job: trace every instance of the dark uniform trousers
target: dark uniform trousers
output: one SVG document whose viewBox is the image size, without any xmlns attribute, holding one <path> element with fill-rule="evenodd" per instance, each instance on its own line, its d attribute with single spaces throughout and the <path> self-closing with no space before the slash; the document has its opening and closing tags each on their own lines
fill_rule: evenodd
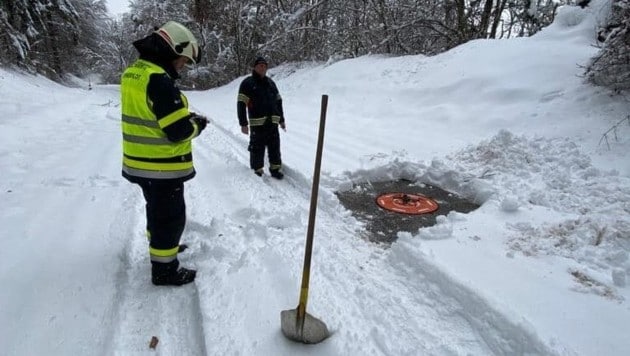
<svg viewBox="0 0 630 356">
<path fill-rule="evenodd" d="M 150 245 L 152 248 L 165 250 L 174 248 L 178 246 L 185 227 L 186 218 L 184 194 L 184 183 L 176 180 L 148 180 L 140 183 L 146 203 L 146 208 L 147 230 L 149 233 Z"/>
<path fill-rule="evenodd" d="M 269 123 L 262 126 L 256 127 L 250 127 L 250 143 L 248 149 L 250 152 L 250 168 L 255 170 L 264 167 L 264 159 L 265 149 L 267 149 L 270 167 L 282 165 L 280 149 L 280 137 L 277 124 L 271 124 Z"/>
</svg>

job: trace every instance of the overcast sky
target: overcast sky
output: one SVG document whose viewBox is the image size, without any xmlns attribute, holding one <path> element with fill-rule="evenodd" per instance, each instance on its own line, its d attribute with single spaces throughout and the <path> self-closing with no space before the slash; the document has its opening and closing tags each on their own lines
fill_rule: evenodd
<svg viewBox="0 0 630 356">
<path fill-rule="evenodd" d="M 129 0 L 107 0 L 108 7 L 109 11 L 113 14 L 120 14 L 128 11 Z"/>
</svg>

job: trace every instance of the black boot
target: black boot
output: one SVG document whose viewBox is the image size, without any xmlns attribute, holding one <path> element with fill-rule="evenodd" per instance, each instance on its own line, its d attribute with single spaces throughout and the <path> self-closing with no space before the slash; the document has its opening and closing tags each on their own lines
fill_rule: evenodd
<svg viewBox="0 0 630 356">
<path fill-rule="evenodd" d="M 193 282 L 196 276 L 196 270 L 192 270 L 184 268 L 179 268 L 179 261 L 177 260 L 168 263 L 164 263 L 152 262 L 152 283 L 155 285 L 170 285 L 179 286 Z"/>
<path fill-rule="evenodd" d="M 271 176 L 279 180 L 283 179 L 284 175 L 279 169 L 275 170 L 270 170 L 270 172 Z"/>
</svg>

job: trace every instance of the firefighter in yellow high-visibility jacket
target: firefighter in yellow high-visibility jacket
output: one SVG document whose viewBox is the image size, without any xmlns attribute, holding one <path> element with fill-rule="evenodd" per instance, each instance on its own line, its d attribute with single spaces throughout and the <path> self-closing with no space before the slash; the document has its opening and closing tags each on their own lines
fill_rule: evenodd
<svg viewBox="0 0 630 356">
<path fill-rule="evenodd" d="M 122 174 L 127 180 L 140 186 L 146 202 L 146 216 L 150 258 L 152 265 L 152 283 L 156 285 L 183 285 L 195 280 L 196 270 L 180 267 L 177 253 L 186 245 L 179 246 L 186 221 L 184 191 L 184 182 L 195 176 L 191 141 L 203 131 L 208 122 L 206 118 L 189 111 L 187 99 L 175 84 L 179 72 L 189 63 L 196 63 L 200 57 L 198 43 L 189 29 L 177 22 L 169 21 L 148 36 L 132 43 L 139 53 L 139 59 L 127 68 L 121 78 L 121 95 L 123 150 Z"/>
</svg>

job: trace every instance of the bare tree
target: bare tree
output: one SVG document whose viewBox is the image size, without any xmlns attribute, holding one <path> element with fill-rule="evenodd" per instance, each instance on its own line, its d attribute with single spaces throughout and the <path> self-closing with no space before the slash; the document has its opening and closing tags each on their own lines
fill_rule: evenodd
<svg viewBox="0 0 630 356">
<path fill-rule="evenodd" d="M 0 46 L 5 50 L 0 55 L 0 63 L 20 63 L 52 76 L 68 73 L 84 74 L 95 70 L 107 81 L 117 80 L 119 74 L 137 55 L 132 46 L 133 41 L 143 37 L 168 20 L 178 21 L 190 28 L 198 39 L 203 58 L 198 65 L 183 74 L 183 87 L 206 88 L 223 84 L 250 71 L 252 58 L 262 53 L 274 64 L 312 60 L 318 61 L 359 56 L 372 53 L 397 55 L 416 54 L 430 55 L 442 52 L 473 39 L 529 36 L 553 21 L 557 6 L 571 0 L 266 0 L 131 0 L 129 12 L 116 21 L 106 19 L 104 0 L 13 0 L 0 3 Z"/>
<path fill-rule="evenodd" d="M 120 49 L 117 41 L 121 33 L 117 22 L 109 16 L 106 5 L 106 0 L 75 0 L 75 7 L 81 15 L 78 20 L 79 34 L 77 44 L 74 48 L 70 49 L 73 54 L 75 66 L 70 68 L 70 73 L 80 76 L 97 75 L 104 81 L 109 83 L 118 82 L 121 67 L 117 66 L 120 62 L 119 53 Z"/>
<path fill-rule="evenodd" d="M 616 91 L 627 91 L 630 87 L 630 0 L 613 0 L 611 12 L 607 22 L 601 30 L 599 38 L 602 42 L 602 49 L 598 54 L 591 62 L 587 68 L 587 78 L 593 83 L 610 88 Z"/>
<path fill-rule="evenodd" d="M 29 33 L 35 35 L 33 20 L 29 11 L 28 4 L 26 1 L 5 2 L 0 2 L 0 48 L 3 48 L 0 52 L 0 64 L 7 65 L 17 63 L 21 63 L 26 66 L 29 51 L 30 51 Z"/>
</svg>

